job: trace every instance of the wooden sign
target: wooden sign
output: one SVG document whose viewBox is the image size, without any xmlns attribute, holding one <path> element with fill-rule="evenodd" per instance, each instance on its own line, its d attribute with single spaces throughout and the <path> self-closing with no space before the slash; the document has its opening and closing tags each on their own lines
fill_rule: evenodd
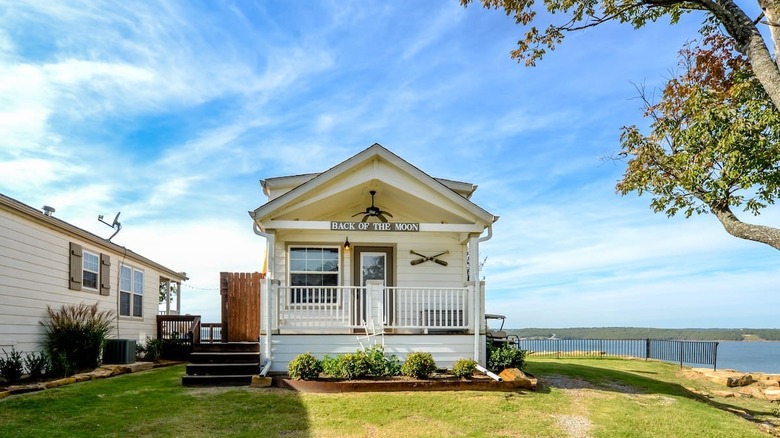
<svg viewBox="0 0 780 438">
<path fill-rule="evenodd" d="M 385 223 L 379 222 L 353 222 L 331 221 L 330 226 L 330 230 L 335 231 L 366 231 L 389 232 L 420 232 L 420 223 L 390 222 Z"/>
</svg>

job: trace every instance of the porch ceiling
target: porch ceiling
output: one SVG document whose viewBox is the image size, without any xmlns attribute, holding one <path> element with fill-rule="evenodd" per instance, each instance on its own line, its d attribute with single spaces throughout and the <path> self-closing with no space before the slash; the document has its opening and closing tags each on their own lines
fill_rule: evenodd
<svg viewBox="0 0 780 438">
<path fill-rule="evenodd" d="M 383 182 L 373 180 L 365 183 L 332 193 L 325 192 L 297 200 L 271 216 L 270 220 L 344 221 L 362 221 L 363 215 L 352 216 L 364 212 L 371 203 L 370 191 L 375 190 L 375 206 L 393 215 L 387 219 L 393 222 L 404 222 L 470 224 L 476 223 L 477 219 L 453 205 L 446 206 L 434 203 L 421 197 L 423 190 L 413 194 Z M 373 217 L 370 221 L 378 221 Z"/>
<path fill-rule="evenodd" d="M 265 187 L 270 200 L 250 213 L 254 219 L 262 223 L 272 221 L 361 221 L 366 210 L 371 204 L 371 191 L 376 191 L 375 206 L 393 215 L 387 218 L 392 222 L 415 222 L 433 224 L 476 224 L 487 227 L 498 219 L 472 202 L 458 191 L 465 188 L 453 182 L 445 183 L 431 177 L 376 143 L 357 155 L 322 173 L 311 176 L 290 177 L 276 182 L 279 189 L 284 183 L 291 184 L 299 179 L 304 182 L 281 195 L 271 189 L 275 182 L 266 182 Z M 469 195 L 475 186 L 469 185 Z M 454 184 L 456 189 L 450 188 Z"/>
</svg>

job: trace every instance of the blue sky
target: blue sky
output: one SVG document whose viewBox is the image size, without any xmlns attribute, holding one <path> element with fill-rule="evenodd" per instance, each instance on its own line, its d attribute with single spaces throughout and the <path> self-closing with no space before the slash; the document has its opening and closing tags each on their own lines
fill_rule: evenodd
<svg viewBox="0 0 780 438">
<path fill-rule="evenodd" d="M 510 327 L 621 326 L 684 327 L 777 327 L 779 251 L 727 235 L 713 216 L 668 218 L 651 212 L 648 199 L 614 194 L 624 165 L 599 159 L 618 150 L 619 127 L 644 123 L 633 83 L 661 87 L 676 65 L 676 51 L 695 35 L 701 17 L 689 17 L 673 28 L 662 22 L 638 31 L 614 24 L 574 34 L 535 68 L 525 68 L 508 57 L 523 31 L 501 12 L 461 6 L 455 1 L 299 1 L 249 2 L 12 2 L 0 6 L 0 192 L 33 206 L 54 205 L 58 217 L 107 238 L 113 231 L 96 220 L 99 214 L 111 217 L 120 210 L 123 230 L 112 240 L 191 277 L 183 293 L 183 310 L 216 322 L 219 317 L 218 272 L 259 270 L 265 242 L 253 234 L 247 212 L 265 202 L 258 180 L 268 177 L 322 171 L 377 142 L 433 176 L 478 183 L 474 201 L 499 217 L 492 240 L 483 245 L 488 311 L 507 314 Z M 780 209 L 774 206 L 755 219 L 743 214 L 743 219 L 779 226 Z"/>
</svg>

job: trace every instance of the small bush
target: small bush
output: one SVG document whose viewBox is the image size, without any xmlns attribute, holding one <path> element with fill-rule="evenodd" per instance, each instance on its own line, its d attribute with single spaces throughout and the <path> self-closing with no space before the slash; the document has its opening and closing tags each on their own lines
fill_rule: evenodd
<svg viewBox="0 0 780 438">
<path fill-rule="evenodd" d="M 74 371 L 89 370 L 97 367 L 103 345 L 109 333 L 113 329 L 114 312 L 109 310 L 98 311 L 98 304 L 88 305 L 82 303 L 78 305 L 65 305 L 56 311 L 47 306 L 49 320 L 40 322 L 44 329 L 44 346 L 46 353 L 52 360 L 52 369 L 56 375 L 71 375 Z"/>
<path fill-rule="evenodd" d="M 400 362 L 396 355 L 385 356 L 384 350 L 382 346 L 374 346 L 365 351 L 360 350 L 355 353 L 345 354 L 334 357 L 331 357 L 326 355 L 322 362 L 322 372 L 327 375 L 339 379 L 357 379 L 367 377 L 376 377 L 395 376 L 400 374 Z"/>
<path fill-rule="evenodd" d="M 452 374 L 457 377 L 462 378 L 471 378 L 473 375 L 476 369 L 477 362 L 472 359 L 458 359 L 453 366 L 452 370 Z"/>
<path fill-rule="evenodd" d="M 2 350 L 6 357 L 5 359 L 0 359 L 0 375 L 9 382 L 14 382 L 20 379 L 24 371 L 21 352 L 16 351 L 13 346 L 9 354 L 4 348 Z"/>
<path fill-rule="evenodd" d="M 401 366 L 400 361 L 396 355 L 386 355 L 382 346 L 376 345 L 365 351 L 369 366 L 369 376 L 381 377 L 390 376 L 396 376 L 400 374 Z"/>
<path fill-rule="evenodd" d="M 145 360 L 153 361 L 157 361 L 161 358 L 162 354 L 163 346 L 163 340 L 156 338 L 147 339 L 147 340 L 143 348 L 144 356 Z"/>
<path fill-rule="evenodd" d="M 71 364 L 64 353 L 59 353 L 54 356 L 50 356 L 50 366 L 49 371 L 53 376 L 58 377 L 70 376 L 70 375 L 74 374 L 74 370 Z"/>
<path fill-rule="evenodd" d="M 291 379 L 298 380 L 312 380 L 317 378 L 322 370 L 322 364 L 317 358 L 310 353 L 301 354 L 295 357 L 288 365 L 288 374 Z"/>
<path fill-rule="evenodd" d="M 488 368 L 496 373 L 508 368 L 513 368 L 522 369 L 524 366 L 525 350 L 516 349 L 509 345 L 498 348 L 492 350 L 488 359 Z"/>
<path fill-rule="evenodd" d="M 426 352 L 413 352 L 408 355 L 401 369 L 401 375 L 423 379 L 428 378 L 432 373 L 436 371 L 436 364 L 431 354 Z"/>
<path fill-rule="evenodd" d="M 45 353 L 35 354 L 37 353 L 29 353 L 25 355 L 24 363 L 29 376 L 31 379 L 36 380 L 41 379 L 47 371 L 49 367 L 49 361 Z"/>
<path fill-rule="evenodd" d="M 192 350 L 191 343 L 180 336 L 179 332 L 173 332 L 169 337 L 161 340 L 160 351 L 158 358 L 163 358 L 173 360 L 187 360 Z"/>
</svg>

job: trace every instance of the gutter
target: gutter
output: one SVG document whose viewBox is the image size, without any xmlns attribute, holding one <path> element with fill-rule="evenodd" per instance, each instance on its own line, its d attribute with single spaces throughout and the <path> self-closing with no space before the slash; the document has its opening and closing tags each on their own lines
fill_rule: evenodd
<svg viewBox="0 0 780 438">
<path fill-rule="evenodd" d="M 482 349 L 484 346 L 481 340 L 481 327 L 484 316 L 479 312 L 480 306 L 480 298 L 482 291 L 481 285 L 479 279 L 479 245 L 491 239 L 493 234 L 492 229 L 492 223 L 487 228 L 487 235 L 483 237 L 479 237 L 476 241 L 477 243 L 474 249 L 474 266 L 477 266 L 474 270 L 476 274 L 473 280 L 475 289 L 473 306 L 475 318 L 474 329 L 474 360 L 479 364 Z"/>
</svg>

